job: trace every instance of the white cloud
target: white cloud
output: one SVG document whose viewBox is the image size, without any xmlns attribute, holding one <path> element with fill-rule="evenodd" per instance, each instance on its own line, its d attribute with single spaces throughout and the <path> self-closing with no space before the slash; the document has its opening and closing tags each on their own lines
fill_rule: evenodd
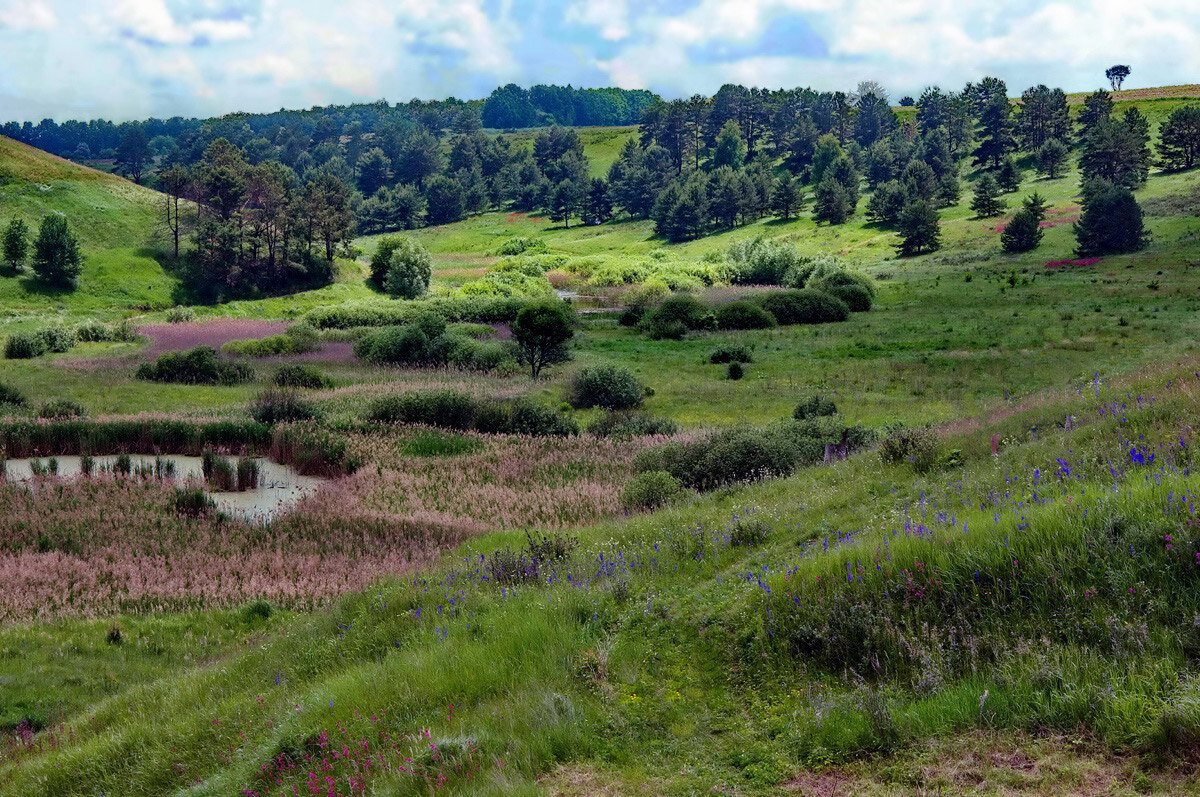
<svg viewBox="0 0 1200 797">
<path fill-rule="evenodd" d="M 58 24 L 58 20 L 52 9 L 42 0 L 9 0 L 0 3 L 0 29 L 7 28 L 18 31 L 42 31 L 54 29 Z"/>
<path fill-rule="evenodd" d="M 580 0 L 568 8 L 564 16 L 565 21 L 594 27 L 598 30 L 602 38 L 611 41 L 618 41 L 630 36 L 630 12 L 628 0 Z"/>
</svg>

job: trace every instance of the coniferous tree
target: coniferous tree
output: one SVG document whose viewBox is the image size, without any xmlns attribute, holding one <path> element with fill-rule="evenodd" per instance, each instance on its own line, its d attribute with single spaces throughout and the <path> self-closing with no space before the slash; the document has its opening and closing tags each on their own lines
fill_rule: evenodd
<svg viewBox="0 0 1200 797">
<path fill-rule="evenodd" d="M 898 181 L 892 180 L 877 186 L 867 206 L 867 218 L 874 223 L 886 226 L 893 226 L 897 224 L 902 212 L 909 202 L 909 196 L 904 186 Z"/>
<path fill-rule="evenodd" d="M 939 207 L 949 207 L 955 205 L 959 202 L 961 191 L 960 183 L 956 174 L 951 172 L 945 174 L 939 181 L 937 190 L 935 197 Z"/>
<path fill-rule="evenodd" d="M 1016 117 L 1016 134 L 1023 150 L 1030 153 L 1036 153 L 1046 141 L 1053 139 L 1068 142 L 1071 131 L 1071 125 L 1065 93 L 1060 89 L 1051 89 L 1044 85 L 1039 85 L 1025 91 L 1022 95 L 1020 109 Z"/>
<path fill-rule="evenodd" d="M 714 169 L 725 166 L 735 170 L 741 169 L 745 163 L 747 152 L 747 148 L 740 129 L 736 122 L 731 119 L 725 122 L 716 138 L 710 165 Z"/>
<path fill-rule="evenodd" d="M 999 93 L 988 98 L 980 113 L 979 122 L 979 143 L 974 152 L 974 165 L 997 169 L 1006 157 L 1016 148 L 1011 115 L 1011 106 L 1007 97 Z"/>
<path fill-rule="evenodd" d="M 1175 109 L 1161 126 L 1158 150 L 1160 161 L 1168 170 L 1181 170 L 1190 169 L 1200 163 L 1200 105 L 1187 105 Z"/>
<path fill-rule="evenodd" d="M 1080 127 L 1080 138 L 1086 138 L 1098 124 L 1111 118 L 1113 110 L 1113 103 L 1110 93 L 1101 89 L 1094 92 L 1087 97 L 1078 118 L 1078 123 Z"/>
<path fill-rule="evenodd" d="M 1043 234 L 1041 224 L 1045 216 L 1045 204 L 1040 195 L 1035 193 L 1026 199 L 1021 209 L 1017 212 L 1001 234 L 1002 247 L 1005 252 L 1016 253 L 1031 251 L 1039 245 Z"/>
<path fill-rule="evenodd" d="M 913 200 L 906 205 L 900 216 L 898 224 L 901 241 L 898 247 L 898 253 L 902 256 L 913 256 L 940 249 L 940 224 L 938 215 L 932 204 L 925 200 Z"/>
<path fill-rule="evenodd" d="M 826 222 L 832 225 L 845 223 L 851 215 L 850 201 L 844 185 L 831 174 L 827 174 L 816 189 L 813 216 L 814 220 L 818 222 Z"/>
<path fill-rule="evenodd" d="M 997 172 L 996 177 L 997 182 L 1003 192 L 1010 193 L 1017 191 L 1019 189 L 1022 175 L 1020 170 L 1015 161 L 1012 157 L 1008 157 L 1004 161 Z"/>
<path fill-rule="evenodd" d="M 844 154 L 841 145 L 835 136 L 827 134 L 820 137 L 815 148 L 810 176 L 812 184 L 819 184 L 824 178 L 826 172 L 838 158 Z"/>
<path fill-rule="evenodd" d="M 8 271 L 13 274 L 18 273 L 23 266 L 29 249 L 29 229 L 23 219 L 13 218 L 5 229 L 0 254 Z"/>
<path fill-rule="evenodd" d="M 153 156 L 145 132 L 139 124 L 130 123 L 126 128 L 117 149 L 117 163 L 130 177 L 136 183 L 140 183 L 143 173 L 152 160 Z"/>
<path fill-rule="evenodd" d="M 838 157 L 832 164 L 827 173 L 842 186 L 843 191 L 848 211 L 848 215 L 852 216 L 856 213 L 861 191 L 860 187 L 861 177 L 854 163 L 849 156 L 844 154 Z"/>
<path fill-rule="evenodd" d="M 1144 226 L 1142 210 L 1128 187 L 1099 180 L 1085 185 L 1083 195 L 1083 210 L 1080 220 L 1073 225 L 1077 243 L 1077 253 L 1084 257 L 1109 254 L 1117 254 L 1133 252 L 1144 248 L 1148 241 L 1148 234 Z"/>
<path fill-rule="evenodd" d="M 613 205 L 608 184 L 603 178 L 593 178 L 588 186 L 581 213 L 582 222 L 586 225 L 595 225 L 602 224 L 610 220 L 613 214 Z"/>
<path fill-rule="evenodd" d="M 390 164 L 384 151 L 380 147 L 375 147 L 362 154 L 357 162 L 358 178 L 357 182 L 360 191 L 366 196 L 371 196 L 390 182 L 391 174 Z"/>
<path fill-rule="evenodd" d="M 776 180 L 771 197 L 772 208 L 785 222 L 790 220 L 791 216 L 802 207 L 804 199 L 804 192 L 799 180 L 787 174 L 783 174 Z"/>
<path fill-rule="evenodd" d="M 78 241 L 70 230 L 66 217 L 58 214 L 51 214 L 42 219 L 38 234 L 33 243 L 32 269 L 39 280 L 56 288 L 75 289 L 82 266 L 82 256 Z"/>
<path fill-rule="evenodd" d="M 427 220 L 430 225 L 437 225 L 455 222 L 464 218 L 466 210 L 466 199 L 463 187 L 456 179 L 438 174 L 430 178 L 426 190 Z"/>
<path fill-rule="evenodd" d="M 565 179 L 558 183 L 551 192 L 547 209 L 551 220 L 563 223 L 565 228 L 569 228 L 571 217 L 578 214 L 585 193 L 578 182 Z"/>
<path fill-rule="evenodd" d="M 1084 139 L 1078 167 L 1085 182 L 1101 180 L 1135 189 L 1144 182 L 1147 174 L 1148 151 L 1142 131 L 1133 129 L 1122 120 L 1106 118 L 1098 122 Z"/>
<path fill-rule="evenodd" d="M 1069 149 L 1062 141 L 1056 138 L 1046 140 L 1039 149 L 1037 155 L 1039 173 L 1044 175 L 1050 179 L 1057 179 L 1061 174 L 1069 154 Z"/>
<path fill-rule="evenodd" d="M 983 174 L 975 184 L 973 198 L 970 206 L 978 218 L 989 218 L 997 216 L 1005 209 L 1005 202 L 1000 198 L 1001 190 L 995 178 L 988 174 Z"/>
</svg>

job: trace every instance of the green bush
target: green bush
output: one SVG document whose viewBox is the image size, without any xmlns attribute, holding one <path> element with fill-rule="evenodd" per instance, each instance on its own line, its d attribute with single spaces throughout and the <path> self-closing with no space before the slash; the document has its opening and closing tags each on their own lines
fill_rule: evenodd
<svg viewBox="0 0 1200 797">
<path fill-rule="evenodd" d="M 344 304 L 313 309 L 304 315 L 303 320 L 317 329 L 348 329 L 356 327 L 381 327 L 405 324 L 420 314 L 433 313 L 443 318 L 446 322 L 501 323 L 511 322 L 530 300 L 519 298 L 500 298 L 480 296 L 464 297 L 436 298 L 399 302 L 382 301 Z"/>
<path fill-rule="evenodd" d="M 726 330 L 766 329 L 777 326 L 777 322 L 774 316 L 760 305 L 747 301 L 738 301 L 719 307 L 716 311 L 715 316 L 718 329 Z"/>
<path fill-rule="evenodd" d="M 855 284 L 835 286 L 828 289 L 829 294 L 845 303 L 851 312 L 867 312 L 873 307 L 873 297 L 863 286 Z"/>
<path fill-rule="evenodd" d="M 254 372 L 247 365 L 222 360 L 212 347 L 202 346 L 183 352 L 170 352 L 160 355 L 155 362 L 141 364 L 136 372 L 137 378 L 152 381 L 188 384 L 210 384 L 233 385 L 251 381 Z"/>
<path fill-rule="evenodd" d="M 74 330 L 58 327 L 53 327 L 42 330 L 39 334 L 43 337 L 48 351 L 55 353 L 65 353 L 75 346 L 78 341 Z"/>
<path fill-rule="evenodd" d="M 568 388 L 567 397 L 570 404 L 577 409 L 599 407 L 609 410 L 626 410 L 641 406 L 645 396 L 645 387 L 629 369 L 616 365 L 607 364 L 583 368 L 575 374 Z"/>
<path fill-rule="evenodd" d="M 81 418 L 86 416 L 86 410 L 77 402 L 66 399 L 55 399 L 42 404 L 38 411 L 38 417 L 44 419 Z"/>
<path fill-rule="evenodd" d="M 46 353 L 48 349 L 45 339 L 38 332 L 20 332 L 10 335 L 6 342 L 5 355 L 7 359 L 26 359 L 38 357 Z"/>
<path fill-rule="evenodd" d="M 166 314 L 166 320 L 170 323 L 181 323 L 191 321 L 195 319 L 195 312 L 193 308 L 181 306 L 175 306 L 168 310 Z"/>
<path fill-rule="evenodd" d="M 752 351 L 748 346 L 737 344 L 725 344 L 720 346 L 710 354 L 709 361 L 712 364 L 726 364 L 736 362 L 746 364 L 753 362 Z"/>
<path fill-rule="evenodd" d="M 280 423 L 310 420 L 318 418 L 320 414 L 312 403 L 300 397 L 295 388 L 285 387 L 283 388 L 269 388 L 259 393 L 252 401 L 250 407 L 250 416 L 259 422 L 270 425 Z"/>
<path fill-rule="evenodd" d="M 623 412 L 618 411 L 607 413 L 587 426 L 588 433 L 598 437 L 618 438 L 617 439 L 656 435 L 670 436 L 678 433 L 678 427 L 675 422 L 667 418 L 654 417 L 641 412 Z"/>
<path fill-rule="evenodd" d="M 477 401 L 467 394 L 447 390 L 431 392 L 413 392 L 381 398 L 372 403 L 368 411 L 368 420 L 385 423 L 408 423 L 464 430 L 474 428 L 477 410 Z"/>
<path fill-rule="evenodd" d="M 16 406 L 23 406 L 27 403 L 24 395 L 17 389 L 4 383 L 0 383 L 0 404 L 4 404 Z"/>
<path fill-rule="evenodd" d="M 879 453 L 882 461 L 888 464 L 910 463 L 919 474 L 931 471 L 938 462 L 940 451 L 939 442 L 936 434 L 930 426 L 912 427 L 896 424 L 886 429 L 880 442 Z"/>
<path fill-rule="evenodd" d="M 546 252 L 548 248 L 544 240 L 540 238 L 532 237 L 515 236 L 504 241 L 496 251 L 498 256 L 514 256 L 529 253 L 537 253 Z"/>
<path fill-rule="evenodd" d="M 316 389 L 324 388 L 332 386 L 332 380 L 327 377 L 318 369 L 312 366 L 300 364 L 290 364 L 279 367 L 271 379 L 276 386 L 285 387 Z"/>
<path fill-rule="evenodd" d="M 708 307 L 691 295 L 683 294 L 669 297 L 643 317 L 640 327 L 652 339 L 680 339 L 690 331 L 713 331 L 716 327 L 716 318 Z"/>
<path fill-rule="evenodd" d="M 792 270 L 804 260 L 792 244 L 779 240 L 770 240 L 759 237 L 754 239 L 742 241 L 735 244 L 728 250 L 727 257 L 731 267 L 731 280 L 736 284 L 779 285 L 785 274 Z"/>
<path fill-rule="evenodd" d="M 780 282 L 782 286 L 794 289 L 809 287 L 808 282 L 819 274 L 837 271 L 844 271 L 844 261 L 839 257 L 833 255 L 823 254 L 819 255 L 800 257 L 796 262 L 784 275 Z"/>
<path fill-rule="evenodd" d="M 274 461 L 290 465 L 303 474 L 309 475 L 334 476 L 354 472 L 359 464 L 348 452 L 348 442 L 345 436 L 319 423 L 308 421 L 274 426 L 270 439 L 270 456 Z M 256 424 L 263 429 L 272 429 L 264 424 Z"/>
<path fill-rule="evenodd" d="M 830 399 L 819 394 L 812 394 L 802 399 L 794 408 L 793 417 L 797 420 L 804 420 L 817 417 L 836 415 L 837 411 L 835 403 Z"/>
<path fill-rule="evenodd" d="M 726 371 L 726 379 L 735 381 L 742 379 L 745 373 L 745 368 L 743 364 L 737 361 L 728 363 Z"/>
<path fill-rule="evenodd" d="M 572 418 L 552 408 L 539 405 L 523 399 L 508 402 L 497 402 L 490 405 L 491 413 L 480 413 L 478 431 L 536 436 L 573 436 L 579 433 L 578 423 Z"/>
<path fill-rule="evenodd" d="M 666 471 L 658 470 L 637 474 L 626 483 L 620 497 L 622 508 L 628 512 L 642 511 L 660 507 L 677 498 L 682 491 L 682 486 L 679 480 Z"/>
<path fill-rule="evenodd" d="M 810 289 L 784 290 L 768 294 L 759 300 L 760 304 L 783 325 L 802 324 L 814 324 L 844 321 L 849 317 L 850 310 L 845 303 L 835 297 L 823 292 Z"/>
<path fill-rule="evenodd" d="M 871 310 L 875 294 L 873 284 L 865 277 L 840 268 L 820 268 L 815 270 L 806 283 L 805 288 L 822 291 L 841 299 L 854 313 Z"/>
<path fill-rule="evenodd" d="M 95 454 L 128 451 L 159 451 L 166 453 L 197 455 L 208 445 L 228 449 L 262 449 L 271 443 L 271 428 L 248 419 L 208 421 L 156 418 L 137 418 L 116 420 L 60 419 L 50 423 L 25 419 L 0 422 L 0 447 L 11 457 L 28 457 L 44 451 L 54 451 L 60 454 Z"/>
<path fill-rule="evenodd" d="M 266 357 L 299 354 L 314 351 L 320 347 L 321 343 L 318 331 L 308 323 L 297 323 L 289 326 L 287 332 L 258 339 L 249 339 L 230 341 L 222 346 L 222 351 L 231 354 L 250 357 Z"/>
<path fill-rule="evenodd" d="M 798 453 L 786 436 L 774 430 L 739 427 L 710 433 L 691 441 L 673 443 L 640 452 L 635 456 L 634 465 L 638 472 L 666 471 L 687 487 L 704 491 L 731 484 L 790 474 L 798 463 Z"/>
</svg>

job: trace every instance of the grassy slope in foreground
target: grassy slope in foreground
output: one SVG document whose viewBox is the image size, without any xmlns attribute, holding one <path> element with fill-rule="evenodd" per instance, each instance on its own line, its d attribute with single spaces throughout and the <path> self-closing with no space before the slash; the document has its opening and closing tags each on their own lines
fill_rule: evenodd
<svg viewBox="0 0 1200 797">
<path fill-rule="evenodd" d="M 1199 415 L 1195 360 L 1112 384 L 1095 381 L 959 427 L 944 443 L 961 450 L 965 464 L 918 476 L 907 466 L 883 466 L 870 451 L 839 465 L 710 496 L 665 512 L 583 530 L 576 554 L 533 580 L 498 581 L 492 551 L 524 542 L 518 535 L 493 535 L 467 544 L 455 562 L 414 581 L 388 583 L 346 599 L 330 611 L 285 620 L 256 647 L 115 696 L 76 717 L 68 735 L 50 736 L 0 769 L 0 793 L 273 793 L 329 775 L 343 791 L 357 775 L 387 794 L 421 794 L 439 782 L 466 794 L 536 793 L 535 781 L 563 761 L 576 763 L 569 780 L 600 778 L 623 786 L 654 778 L 657 793 L 772 793 L 802 773 L 871 759 L 932 737 L 1041 728 L 1089 737 L 1122 752 L 1171 756 L 1200 739 L 1200 690 L 1191 638 L 1177 619 L 1195 615 L 1198 548 L 1192 504 L 1190 427 Z M 901 793 L 932 786 L 918 770 L 877 767 L 863 775 Z M 998 459 L 988 453 L 992 433 L 1004 440 Z M 1072 431 L 1054 428 L 1070 415 Z"/>
<path fill-rule="evenodd" d="M 26 311 L 47 310 L 66 305 L 77 311 L 99 311 L 172 304 L 171 291 L 175 283 L 154 257 L 153 246 L 166 246 L 164 241 L 154 241 L 159 229 L 160 194 L 116 176 L 93 170 L 7 138 L 0 136 L 0 226 L 15 218 L 23 218 L 35 234 L 41 219 L 52 212 L 64 214 L 81 242 L 86 260 L 78 289 L 69 295 L 46 290 L 27 277 L 0 277 L 0 301 L 7 320 Z"/>
</svg>

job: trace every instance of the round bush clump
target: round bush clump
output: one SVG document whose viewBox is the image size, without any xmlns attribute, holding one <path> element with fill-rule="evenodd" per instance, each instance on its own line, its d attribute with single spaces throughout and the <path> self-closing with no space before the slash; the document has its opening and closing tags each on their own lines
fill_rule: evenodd
<svg viewBox="0 0 1200 797">
<path fill-rule="evenodd" d="M 816 269 L 804 287 L 825 292 L 843 300 L 853 312 L 863 312 L 871 309 L 875 295 L 874 286 L 866 277 L 840 268 Z"/>
<path fill-rule="evenodd" d="M 780 324 L 814 324 L 844 321 L 849 317 L 850 311 L 845 302 L 827 293 L 807 288 L 795 290 L 787 290 L 769 294 L 760 300 L 761 305 L 776 318 Z"/>
<path fill-rule="evenodd" d="M 297 364 L 288 364 L 280 367 L 273 376 L 273 381 L 276 386 L 285 387 L 316 389 L 329 387 L 333 382 L 318 369 L 312 366 Z"/>
<path fill-rule="evenodd" d="M 813 394 L 802 399 L 796 406 L 793 413 L 793 418 L 797 420 L 804 420 L 817 417 L 831 416 L 837 413 L 837 408 L 832 400 L 819 394 Z"/>
<path fill-rule="evenodd" d="M 727 379 L 736 381 L 744 377 L 745 370 L 743 364 L 737 361 L 728 363 L 726 375 Z"/>
<path fill-rule="evenodd" d="M 691 295 L 682 294 L 669 297 L 654 309 L 646 313 L 641 322 L 641 327 L 650 339 L 681 339 L 688 331 L 710 331 L 716 328 L 716 319 L 708 307 Z"/>
<path fill-rule="evenodd" d="M 4 404 L 16 406 L 24 406 L 26 402 L 24 395 L 17 389 L 4 383 L 0 383 L 0 405 Z"/>
<path fill-rule="evenodd" d="M 743 345 L 727 344 L 719 347 L 713 351 L 709 358 L 710 364 L 726 364 L 734 362 L 746 364 L 753 362 L 752 352 L 750 348 Z"/>
<path fill-rule="evenodd" d="M 587 428 L 588 433 L 598 437 L 623 438 L 657 435 L 669 436 L 677 433 L 678 427 L 675 422 L 667 418 L 654 417 L 640 412 L 609 412 L 592 423 Z"/>
<path fill-rule="evenodd" d="M 630 370 L 616 365 L 600 365 L 585 368 L 576 373 L 568 389 L 568 400 L 572 407 L 580 409 L 595 407 L 611 410 L 625 410 L 641 406 L 645 396 L 645 388 Z"/>
<path fill-rule="evenodd" d="M 38 357 L 46 353 L 48 349 L 45 339 L 37 332 L 19 332 L 13 334 L 7 339 L 5 347 L 5 356 L 9 359 L 28 359 Z"/>
<path fill-rule="evenodd" d="M 284 423 L 316 419 L 319 415 L 317 409 L 309 402 L 301 398 L 294 388 L 287 387 L 283 388 L 270 388 L 258 394 L 251 404 L 250 415 L 258 422 L 268 424 Z"/>
<path fill-rule="evenodd" d="M 621 495 L 621 505 L 627 512 L 642 511 L 663 506 L 677 497 L 683 491 L 680 481 L 666 471 L 658 470 L 638 474 L 626 483 Z"/>
<path fill-rule="evenodd" d="M 159 356 L 155 362 L 141 364 L 136 372 L 137 378 L 152 381 L 186 384 L 210 384 L 233 385 L 250 381 L 255 373 L 248 365 L 222 360 L 211 346 L 200 346 L 184 352 L 168 352 Z"/>
<path fill-rule="evenodd" d="M 860 285 L 853 284 L 830 287 L 828 293 L 844 302 L 851 312 L 866 312 L 872 308 L 873 299 L 870 293 Z"/>
<path fill-rule="evenodd" d="M 774 316 L 760 305 L 747 301 L 738 301 L 719 307 L 715 315 L 718 328 L 724 330 L 742 330 L 771 328 L 777 326 L 777 322 Z"/>
<path fill-rule="evenodd" d="M 85 417 L 87 413 L 79 403 L 66 399 L 55 399 L 45 403 L 39 408 L 38 417 L 45 419 L 74 418 Z"/>
</svg>

